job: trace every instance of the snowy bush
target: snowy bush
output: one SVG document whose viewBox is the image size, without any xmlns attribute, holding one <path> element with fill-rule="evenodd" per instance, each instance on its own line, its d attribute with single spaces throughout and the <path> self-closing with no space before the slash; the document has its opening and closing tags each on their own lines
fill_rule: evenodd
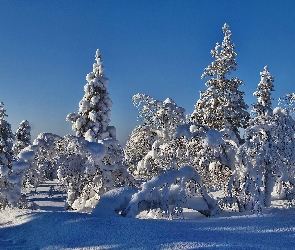
<svg viewBox="0 0 295 250">
<path fill-rule="evenodd" d="M 130 217 L 134 217 L 142 211 L 147 210 L 159 209 L 159 211 L 163 216 L 171 218 L 181 216 L 183 208 L 189 208 L 194 209 L 207 216 L 211 216 L 219 213 L 220 209 L 216 200 L 215 200 L 207 193 L 206 189 L 203 185 L 201 178 L 194 168 L 189 166 L 185 166 L 177 170 L 172 170 L 166 173 L 160 175 L 143 184 L 142 189 L 133 195 L 126 209 L 122 213 L 123 216 Z M 190 190 L 193 184 L 195 186 L 194 191 Z M 188 185 L 188 184 L 189 180 L 193 182 Z"/>
<path fill-rule="evenodd" d="M 51 133 L 40 133 L 37 137 L 33 142 L 34 143 L 23 150 L 25 153 L 28 149 L 30 151 L 34 151 L 35 155 L 31 162 L 30 161 L 30 166 L 29 170 L 26 175 L 24 182 L 24 186 L 32 186 L 36 189 L 39 184 L 47 180 L 52 180 L 57 178 L 57 166 L 58 168 L 57 162 L 59 158 L 59 152 L 57 148 L 58 143 L 62 140 L 62 137 Z"/>
<path fill-rule="evenodd" d="M 86 141 L 85 138 L 68 135 L 63 138 L 60 144 L 62 154 L 60 156 L 58 162 L 58 179 L 63 184 L 66 189 L 67 193 L 66 208 L 77 209 L 81 210 L 88 206 L 92 207 L 96 204 L 101 194 L 105 192 L 102 190 L 110 178 L 103 178 L 102 175 L 103 175 L 101 159 L 105 156 L 106 151 L 105 146 L 99 143 Z M 92 199 L 96 199 L 95 204 L 89 205 L 85 203 Z"/>
</svg>

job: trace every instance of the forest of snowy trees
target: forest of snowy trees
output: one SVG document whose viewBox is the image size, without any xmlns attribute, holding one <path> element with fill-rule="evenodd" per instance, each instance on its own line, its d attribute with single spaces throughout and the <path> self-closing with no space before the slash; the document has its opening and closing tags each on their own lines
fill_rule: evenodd
<svg viewBox="0 0 295 250">
<path fill-rule="evenodd" d="M 181 217 L 184 208 L 193 209 L 206 216 L 212 216 L 224 210 L 262 212 L 264 207 L 270 207 L 272 199 L 287 199 L 292 206 L 295 196 L 295 122 L 293 118 L 295 111 L 295 94 L 291 93 L 280 98 L 278 107 L 273 107 L 271 94 L 274 90 L 274 78 L 266 65 L 261 73 L 256 92 L 257 102 L 250 107 L 244 102 L 244 93 L 238 89 L 244 83 L 236 77 L 231 77 L 231 73 L 237 69 L 235 46 L 231 39 L 232 32 L 225 23 L 222 29 L 223 39 L 211 52 L 213 62 L 206 67 L 201 77 L 206 79 L 206 90 L 202 91 L 192 113 L 188 114 L 169 97 L 162 102 L 146 94 L 135 94 L 132 98 L 133 104 L 138 110 L 138 118 L 142 123 L 134 128 L 124 148 L 116 138 L 116 128 L 110 125 L 112 103 L 107 88 L 109 80 L 105 75 L 100 51 L 96 50 L 94 68 L 86 77 L 83 96 L 76 113 L 69 113 L 66 120 L 72 123 L 72 129 L 77 135 L 60 136 L 50 133 L 41 133 L 32 143 L 30 123 L 26 120 L 21 122 L 16 132 L 12 132 L 10 124 L 6 120 L 7 115 L 3 103 L 0 103 L 0 210 L 8 207 L 29 208 L 34 209 L 34 204 L 27 199 L 26 194 L 29 189 L 36 189 L 40 184 L 50 180 L 58 180 L 67 196 L 65 209 L 91 213 L 101 202 L 111 199 L 114 203 L 109 208 L 126 217 L 134 217 L 143 211 L 148 211 L 160 218 L 170 218 Z"/>
</svg>

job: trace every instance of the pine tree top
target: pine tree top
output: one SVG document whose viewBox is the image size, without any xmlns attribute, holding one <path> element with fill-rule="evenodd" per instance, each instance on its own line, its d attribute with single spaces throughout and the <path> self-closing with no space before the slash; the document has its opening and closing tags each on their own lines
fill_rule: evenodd
<svg viewBox="0 0 295 250">
<path fill-rule="evenodd" d="M 201 78 L 203 78 L 216 75 L 216 77 L 220 79 L 224 79 L 226 74 L 227 75 L 231 75 L 230 74 L 233 69 L 235 71 L 237 67 L 237 62 L 236 64 L 235 58 L 238 54 L 234 51 L 235 47 L 234 43 L 231 42 L 231 38 L 230 38 L 232 34 L 231 30 L 229 29 L 229 25 L 225 23 L 223 27 L 222 26 L 222 30 L 224 37 L 222 42 L 220 45 L 217 41 L 215 48 L 210 52 L 212 56 L 213 57 L 217 59 L 210 64 L 210 65 L 205 68 L 205 72 L 202 74 Z"/>
</svg>

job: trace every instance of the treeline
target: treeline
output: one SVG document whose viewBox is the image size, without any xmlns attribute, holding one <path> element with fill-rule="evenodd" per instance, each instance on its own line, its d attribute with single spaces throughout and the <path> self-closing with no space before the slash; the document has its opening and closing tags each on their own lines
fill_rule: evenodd
<svg viewBox="0 0 295 250">
<path fill-rule="evenodd" d="M 86 75 L 87 83 L 84 87 L 84 95 L 79 104 L 79 112 L 69 114 L 66 119 L 72 123 L 72 129 L 76 132 L 76 136 L 69 135 L 62 137 L 48 133 L 40 134 L 34 142 L 30 142 L 30 129 L 28 121 L 23 121 L 15 134 L 11 133 L 10 125 L 5 120 L 5 111 L 2 103 L 0 118 L 1 133 L 0 156 L 0 206 L 33 207 L 26 199 L 26 189 L 34 187 L 47 180 L 58 179 L 67 192 L 66 209 L 90 212 L 102 199 L 111 193 L 114 201 L 119 203 L 114 210 L 124 216 L 133 217 L 145 209 L 162 217 L 182 216 L 183 208 L 192 208 L 207 216 L 211 216 L 225 209 L 259 212 L 270 205 L 273 198 L 287 199 L 291 205 L 294 198 L 295 134 L 295 123 L 292 117 L 295 94 L 288 94 L 280 99 L 280 107 L 273 108 L 271 93 L 274 89 L 274 79 L 266 65 L 260 74 L 261 78 L 256 91 L 257 102 L 250 109 L 244 100 L 244 93 L 238 89 L 244 83 L 236 77 L 230 77 L 231 72 L 237 69 L 235 46 L 232 42 L 230 27 L 226 24 L 222 27 L 223 39 L 221 44 L 217 43 L 211 54 L 214 60 L 205 70 L 201 77 L 208 79 L 206 83 L 207 89 L 202 92 L 193 112 L 189 115 L 171 99 L 167 98 L 164 102 L 156 100 L 145 94 L 135 94 L 132 100 L 139 113 L 142 123 L 133 130 L 123 150 L 116 138 L 116 128 L 109 126 L 112 102 L 107 91 L 108 80 L 104 75 L 100 51 L 97 50 L 92 72 Z"/>
</svg>

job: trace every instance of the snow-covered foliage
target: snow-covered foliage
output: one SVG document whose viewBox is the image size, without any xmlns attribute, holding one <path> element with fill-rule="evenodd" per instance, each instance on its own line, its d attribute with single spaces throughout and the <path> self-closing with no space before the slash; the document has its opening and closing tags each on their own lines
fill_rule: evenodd
<svg viewBox="0 0 295 250">
<path fill-rule="evenodd" d="M 81 137 L 66 135 L 60 143 L 59 146 L 61 150 L 61 154 L 58 160 L 58 181 L 63 184 L 67 192 L 66 209 L 76 209 L 81 210 L 87 207 L 93 208 L 97 203 L 101 194 L 103 194 L 109 186 L 112 181 L 111 175 L 108 175 L 107 171 L 104 171 L 101 159 L 106 155 L 106 148 L 102 143 L 90 142 Z"/>
<path fill-rule="evenodd" d="M 93 141 L 102 140 L 109 137 L 112 137 L 112 133 L 109 127 L 110 117 L 111 113 L 110 109 L 112 105 L 112 102 L 107 91 L 107 88 L 109 80 L 105 77 L 103 73 L 104 69 L 102 64 L 101 55 L 99 50 L 97 49 L 95 57 L 96 62 L 93 65 L 93 71 L 86 75 L 87 84 L 84 87 L 84 95 L 82 99 L 79 104 L 79 109 L 78 113 L 70 113 L 67 117 L 67 121 L 71 121 L 73 123 L 72 128 L 76 133 L 76 136 L 83 137 L 89 141 Z"/>
<path fill-rule="evenodd" d="M 126 163 L 130 172 L 135 174 L 135 172 L 137 169 L 137 165 L 139 161 L 143 159 L 152 148 L 152 146 L 156 139 L 157 135 L 157 134 L 144 125 L 138 125 L 132 132 L 127 142 L 124 150 Z"/>
<path fill-rule="evenodd" d="M 147 179 L 150 179 L 160 174 L 168 171 L 172 169 L 178 169 L 185 165 L 189 165 L 195 168 L 200 174 L 203 180 L 204 184 L 207 188 L 220 189 L 226 187 L 229 179 L 234 169 L 235 157 L 238 141 L 234 133 L 228 129 L 220 131 L 215 130 L 203 125 L 191 123 L 180 125 L 176 130 L 174 137 L 170 140 L 161 144 L 157 141 L 153 144 L 152 148 L 144 158 L 138 163 L 137 170 L 139 174 Z"/>
<path fill-rule="evenodd" d="M 125 166 L 116 162 L 116 147 L 114 150 L 113 158 L 110 158 L 110 150 L 111 146 L 94 142 L 85 141 L 87 146 L 84 150 L 84 157 L 82 153 L 78 156 L 73 155 L 73 168 L 78 168 L 78 171 L 72 171 L 72 178 L 70 173 L 66 173 L 64 174 L 68 187 L 68 196 L 67 205 L 72 209 L 86 212 L 90 212 L 97 204 L 103 194 L 116 187 L 124 186 L 133 182 L 132 178 L 125 168 Z M 104 154 L 100 153 L 100 154 L 95 153 L 89 154 L 89 146 L 99 145 L 103 146 L 103 150 Z M 69 167 L 65 163 L 62 167 L 63 171 Z M 71 148 L 69 148 L 69 154 L 73 153 L 72 152 Z M 111 160 L 111 162 L 104 162 L 107 160 Z M 78 161 L 74 160 L 77 156 Z"/>
<path fill-rule="evenodd" d="M 134 217 L 143 210 L 150 210 L 159 209 L 159 213 L 166 217 L 181 216 L 183 208 L 190 208 L 198 211 L 207 216 L 211 216 L 220 212 L 220 209 L 216 200 L 213 199 L 207 192 L 205 187 L 203 186 L 201 178 L 194 168 L 189 166 L 184 166 L 177 170 L 173 170 L 155 177 L 143 185 L 141 190 L 133 195 L 126 209 L 121 213 L 127 217 Z"/>
<path fill-rule="evenodd" d="M 21 153 L 18 157 L 18 161 L 12 163 L 12 167 L 8 174 L 9 175 L 7 179 L 9 185 L 6 189 L 2 190 L 2 194 L 6 197 L 9 206 L 23 208 L 28 208 L 29 204 L 25 196 L 22 191 L 23 187 L 23 181 L 26 174 L 27 173 L 30 166 L 30 162 L 33 156 L 34 156 L 34 152 L 29 150 L 25 151 L 27 152 Z"/>
<path fill-rule="evenodd" d="M 271 102 L 273 99 L 271 96 L 271 91 L 274 91 L 274 87 L 273 82 L 274 82 L 274 78 L 270 73 L 267 66 L 265 66 L 263 72 L 260 72 L 261 78 L 257 88 L 257 91 L 252 94 L 258 98 L 257 103 L 252 105 L 253 107 L 253 113 L 256 115 L 266 115 L 271 114 L 272 110 L 271 108 L 272 104 Z"/>
<path fill-rule="evenodd" d="M 295 93 L 290 93 L 292 94 L 287 94 L 280 98 L 279 99 L 279 106 L 283 107 L 293 118 L 294 120 L 295 116 Z"/>
<path fill-rule="evenodd" d="M 138 126 L 133 130 L 128 142 L 127 143 L 125 149 L 125 158 L 128 165 L 129 169 L 133 174 L 148 177 L 146 178 L 152 177 L 160 173 L 157 168 L 157 166 L 151 168 L 147 167 L 146 161 L 157 151 L 161 144 L 165 144 L 170 141 L 173 137 L 177 127 L 180 125 L 185 123 L 185 110 L 177 105 L 172 99 L 168 98 L 163 102 L 156 100 L 145 94 L 137 94 L 133 96 L 133 102 L 140 112 L 138 118 L 142 120 L 143 124 Z"/>
<path fill-rule="evenodd" d="M 27 147 L 21 151 L 20 155 L 33 151 L 34 155 L 30 162 L 30 166 L 29 170 L 26 174 L 24 181 L 24 186 L 33 186 L 35 189 L 41 183 L 46 180 L 52 180 L 57 178 L 57 169 L 58 165 L 57 162 L 60 156 L 60 153 L 58 149 L 58 144 L 62 141 L 62 137 L 51 133 L 40 133 L 37 137 L 33 142 L 33 144 Z"/>
<path fill-rule="evenodd" d="M 19 154 L 21 150 L 22 150 L 30 145 L 31 145 L 31 128 L 28 121 L 27 120 L 23 120 L 19 125 L 19 126 L 15 134 L 15 141 L 13 147 L 14 154 L 17 155 Z"/>
<path fill-rule="evenodd" d="M 212 57 L 217 59 L 205 68 L 205 72 L 203 73 L 202 78 L 209 77 L 213 77 L 205 83 L 208 89 L 200 93 L 200 98 L 195 105 L 195 109 L 191 116 L 191 120 L 201 124 L 206 125 L 214 129 L 221 130 L 226 127 L 229 127 L 240 139 L 239 130 L 237 129 L 246 127 L 250 116 L 247 110 L 248 107 L 244 101 L 243 97 L 244 93 L 239 90 L 239 86 L 244 84 L 241 80 L 236 77 L 233 77 L 227 80 L 226 76 L 231 74 L 231 71 L 235 71 L 237 67 L 236 58 L 237 53 L 234 51 L 235 46 L 231 41 L 231 32 L 228 25 L 225 23 L 222 29 L 224 36 L 222 44 L 216 43 L 215 48 L 211 52 Z"/>
<path fill-rule="evenodd" d="M 162 102 L 154 99 L 146 94 L 135 94 L 132 99 L 134 104 L 137 108 L 139 112 L 139 119 L 143 120 L 143 125 L 147 127 L 158 135 L 158 137 L 164 140 L 168 140 L 172 137 L 175 132 L 177 126 L 181 124 L 185 123 L 185 110 L 181 107 L 177 106 L 177 105 L 172 99 L 168 98 Z"/>
</svg>

